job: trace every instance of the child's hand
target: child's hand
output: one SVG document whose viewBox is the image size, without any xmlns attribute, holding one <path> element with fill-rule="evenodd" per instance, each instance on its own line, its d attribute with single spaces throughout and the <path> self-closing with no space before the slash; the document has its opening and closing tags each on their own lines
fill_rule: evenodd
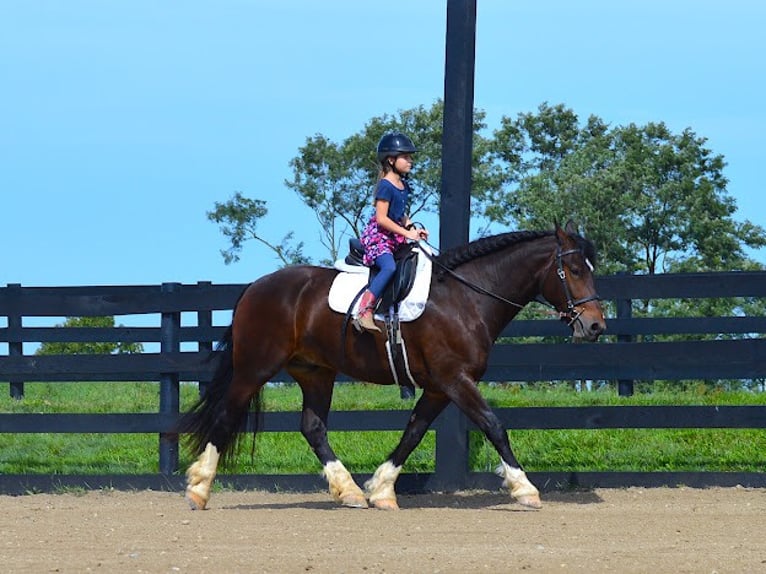
<svg viewBox="0 0 766 574">
<path fill-rule="evenodd" d="M 429 234 L 426 229 L 419 229 L 413 228 L 408 230 L 407 238 L 414 241 L 423 240 L 427 240 Z"/>
</svg>

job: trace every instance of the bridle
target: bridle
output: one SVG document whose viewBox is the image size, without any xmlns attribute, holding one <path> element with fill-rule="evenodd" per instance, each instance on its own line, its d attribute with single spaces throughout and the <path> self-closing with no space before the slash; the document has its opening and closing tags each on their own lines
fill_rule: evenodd
<svg viewBox="0 0 766 574">
<path fill-rule="evenodd" d="M 535 301 L 551 308 L 557 313 L 561 321 L 565 321 L 571 329 L 576 322 L 580 322 L 580 317 L 585 310 L 580 307 L 589 301 L 600 301 L 601 297 L 597 293 L 575 300 L 573 298 L 569 287 L 563 262 L 563 257 L 578 253 L 582 255 L 590 269 L 594 269 L 580 248 L 575 248 L 562 251 L 561 245 L 557 244 L 555 260 L 556 266 L 556 273 L 561 283 L 566 298 L 567 311 L 560 311 L 540 294 Z M 441 263 L 430 253 L 425 250 L 421 250 L 436 266 L 457 280 L 475 291 L 520 309 L 525 308 L 522 304 L 509 300 L 486 289 L 466 279 Z M 433 248 L 427 241 L 421 240 Z M 550 269 L 549 265 L 546 275 Z"/>
<path fill-rule="evenodd" d="M 575 322 L 580 322 L 580 317 L 585 310 L 580 307 L 589 301 L 601 301 L 600 296 L 595 292 L 591 295 L 575 300 L 573 300 L 566 276 L 566 272 L 563 263 L 563 257 L 578 253 L 584 257 L 586 263 L 592 271 L 592 265 L 581 249 L 577 248 L 562 251 L 561 245 L 557 245 L 557 250 L 555 259 L 557 268 L 556 273 L 560 281 L 567 300 L 567 312 L 558 311 L 560 320 L 565 321 L 571 329 Z M 555 309 L 555 307 L 542 297 L 538 301 Z"/>
</svg>

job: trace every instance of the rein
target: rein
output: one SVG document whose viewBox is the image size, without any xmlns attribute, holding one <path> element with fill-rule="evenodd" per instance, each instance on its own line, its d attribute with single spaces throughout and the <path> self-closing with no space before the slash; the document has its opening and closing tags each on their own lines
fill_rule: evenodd
<svg viewBox="0 0 766 574">
<path fill-rule="evenodd" d="M 490 297 L 515 307 L 522 309 L 524 305 L 519 304 L 494 293 L 466 279 L 437 260 L 433 254 L 421 251 L 423 253 L 430 259 L 432 263 L 464 285 L 479 293 Z M 437 248 L 425 240 L 421 240 L 434 250 L 438 250 Z"/>
<path fill-rule="evenodd" d="M 552 309 L 551 314 L 558 314 L 560 320 L 567 322 L 567 326 L 571 327 L 579 318 L 584 311 L 577 308 L 588 302 L 601 300 L 597 293 L 574 301 L 566 279 L 566 274 L 563 264 L 563 257 L 577 253 L 583 254 L 581 249 L 573 249 L 562 251 L 561 246 L 557 245 L 556 259 L 557 269 L 557 274 L 559 278 L 567 300 L 567 312 L 558 311 L 554 305 L 541 297 L 536 298 L 535 301 Z M 524 308 L 524 305 L 514 302 L 488 290 L 474 283 L 463 277 L 437 260 L 433 254 L 425 253 L 431 259 L 432 263 L 464 285 L 479 293 L 520 309 Z M 421 239 L 433 250 L 438 250 L 425 240 Z M 585 259 L 590 267 L 590 262 Z"/>
</svg>

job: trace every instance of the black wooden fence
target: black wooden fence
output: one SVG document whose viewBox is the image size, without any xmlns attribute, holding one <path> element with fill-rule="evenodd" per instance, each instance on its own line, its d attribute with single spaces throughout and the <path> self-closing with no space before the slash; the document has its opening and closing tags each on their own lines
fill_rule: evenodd
<svg viewBox="0 0 766 574">
<path fill-rule="evenodd" d="M 132 381 L 160 382 L 159 413 L 71 414 L 36 414 L 0 413 L 0 433 L 158 433 L 159 471 L 158 475 L 74 476 L 0 475 L 0 492 L 14 493 L 68 486 L 181 489 L 184 479 L 178 468 L 178 437 L 171 432 L 179 415 L 179 385 L 182 380 L 206 384 L 212 371 L 205 359 L 226 326 L 213 324 L 213 311 L 229 310 L 245 285 L 215 285 L 203 282 L 193 285 L 65 287 L 23 287 L 14 283 L 0 289 L 0 317 L 7 316 L 7 326 L 0 328 L 0 343 L 7 343 L 8 355 L 0 355 L 0 382 L 7 382 L 11 397 L 22 398 L 25 382 Z M 597 279 L 601 297 L 612 301 L 617 315 L 608 320 L 609 336 L 598 344 L 495 344 L 484 381 L 605 380 L 619 381 L 620 394 L 631 394 L 633 380 L 734 379 L 762 380 L 766 375 L 766 317 L 631 318 L 632 300 L 766 296 L 766 271 L 645 276 L 610 276 Z M 598 407 L 506 408 L 496 410 L 507 429 L 704 428 L 766 428 L 766 406 L 715 407 L 691 406 L 635 407 Z M 476 429 L 451 407 L 436 420 L 436 472 L 402 475 L 397 485 L 401 492 L 499 487 L 499 479 L 490 473 L 468 471 L 468 432 Z M 766 473 L 662 472 L 565 472 L 530 473 L 530 478 L 545 490 L 570 486 L 687 485 L 694 486 L 725 485 L 766 486 Z M 131 355 L 37 356 L 24 353 L 24 342 L 135 342 L 159 344 L 159 351 Z M 116 316 L 159 313 L 160 327 L 71 328 L 26 326 L 24 319 L 35 317 Z M 402 430 L 409 411 L 332 411 L 329 425 L 336 431 Z M 324 487 L 321 477 L 298 475 L 223 475 L 220 480 L 237 487 L 304 490 Z M 511 322 L 503 337 L 566 336 L 569 330 L 556 320 Z M 298 431 L 299 413 L 265 413 L 263 431 Z M 636 335 L 689 335 L 676 342 L 635 342 Z M 196 326 L 182 326 L 181 313 L 196 314 Z M 713 340 L 693 340 L 698 334 L 721 335 Z M 182 345 L 194 342 L 199 350 L 182 352 Z M 273 381 L 290 381 L 282 372 Z"/>
</svg>

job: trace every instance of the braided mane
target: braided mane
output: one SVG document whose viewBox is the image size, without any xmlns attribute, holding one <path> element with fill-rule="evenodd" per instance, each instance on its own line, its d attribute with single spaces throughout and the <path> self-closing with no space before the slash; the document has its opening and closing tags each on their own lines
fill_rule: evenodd
<svg viewBox="0 0 766 574">
<path fill-rule="evenodd" d="M 556 232 L 550 231 L 521 231 L 509 232 L 477 239 L 465 245 L 452 248 L 438 255 L 436 259 L 440 264 L 449 269 L 454 269 L 459 266 L 480 257 L 494 253 L 515 244 L 531 241 L 548 236 L 552 236 Z M 589 260 L 595 265 L 596 253 L 593 244 L 588 240 L 578 235 L 571 236 L 577 241 L 578 246 Z"/>
</svg>

